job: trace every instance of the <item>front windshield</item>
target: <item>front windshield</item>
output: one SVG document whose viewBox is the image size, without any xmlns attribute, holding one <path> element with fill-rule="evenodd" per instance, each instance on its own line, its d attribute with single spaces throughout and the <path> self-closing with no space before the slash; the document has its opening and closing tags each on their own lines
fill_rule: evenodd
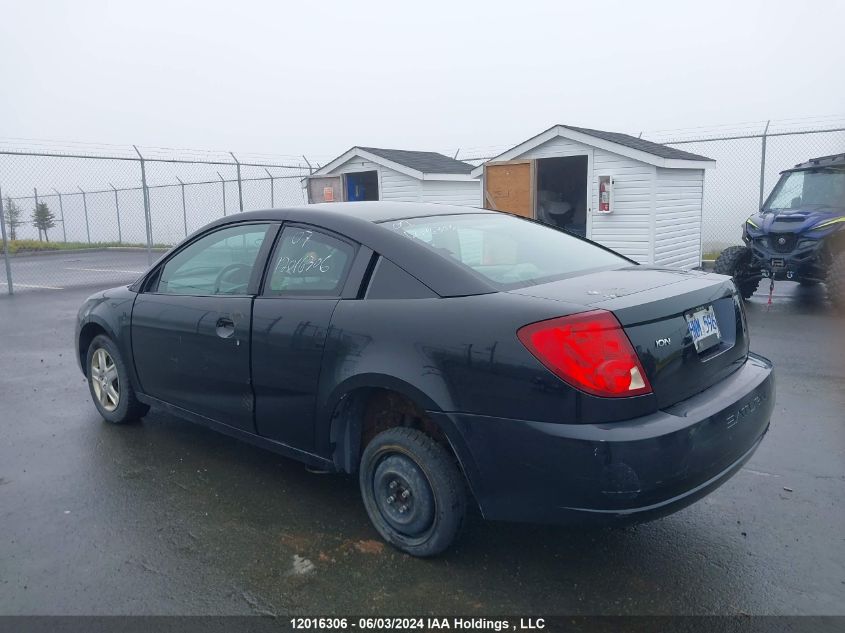
<svg viewBox="0 0 845 633">
<path fill-rule="evenodd" d="M 811 208 L 834 207 L 845 208 L 845 169 L 828 169 L 821 169 L 790 172 L 782 175 L 771 194 L 764 207 L 764 211 L 777 213 L 783 211 Z"/>
<path fill-rule="evenodd" d="M 534 284 L 592 269 L 631 265 L 629 261 L 619 255 L 561 231 L 503 213 L 480 213 L 476 214 L 426 217 L 385 222 L 384 226 L 411 239 L 419 241 L 439 255 L 456 261 L 500 286 L 513 287 Z"/>
</svg>

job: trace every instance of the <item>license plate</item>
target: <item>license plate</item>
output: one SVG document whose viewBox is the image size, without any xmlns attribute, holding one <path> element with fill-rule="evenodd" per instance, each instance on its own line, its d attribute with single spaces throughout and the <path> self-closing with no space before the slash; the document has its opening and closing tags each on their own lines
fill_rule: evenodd
<svg viewBox="0 0 845 633">
<path fill-rule="evenodd" d="M 775 258 L 771 259 L 771 267 L 774 269 L 781 269 L 785 267 L 785 260 L 782 258 Z"/>
<path fill-rule="evenodd" d="M 719 343 L 721 339 L 720 331 L 718 325 L 712 305 L 708 305 L 694 310 L 685 315 L 688 325 L 688 329 L 692 337 L 697 352 L 701 352 Z"/>
</svg>

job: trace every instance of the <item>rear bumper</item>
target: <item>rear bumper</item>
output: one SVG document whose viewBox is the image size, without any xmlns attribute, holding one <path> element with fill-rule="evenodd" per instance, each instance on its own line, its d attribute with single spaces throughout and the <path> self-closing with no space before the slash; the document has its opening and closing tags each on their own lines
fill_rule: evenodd
<svg viewBox="0 0 845 633">
<path fill-rule="evenodd" d="M 767 359 L 751 354 L 741 369 L 711 388 L 660 412 L 627 421 L 604 424 L 556 424 L 461 414 L 436 414 L 458 434 L 456 449 L 485 518 L 537 522 L 619 522 L 648 520 L 676 511 L 702 497 L 726 481 L 751 457 L 768 428 L 775 397 L 773 367 Z"/>
</svg>

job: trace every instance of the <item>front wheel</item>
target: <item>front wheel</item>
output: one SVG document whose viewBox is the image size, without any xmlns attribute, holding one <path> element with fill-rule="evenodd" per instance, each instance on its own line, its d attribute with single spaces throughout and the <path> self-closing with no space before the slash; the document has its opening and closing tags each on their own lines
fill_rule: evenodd
<svg viewBox="0 0 845 633">
<path fill-rule="evenodd" d="M 744 299 L 750 298 L 758 288 L 761 276 L 751 269 L 752 255 L 750 250 L 743 246 L 732 246 L 723 250 L 715 261 L 714 272 L 721 274 L 732 276 L 739 292 Z"/>
<path fill-rule="evenodd" d="M 828 270 L 825 280 L 827 290 L 827 294 L 830 301 L 837 309 L 845 310 L 845 251 L 835 256 Z"/>
<path fill-rule="evenodd" d="M 114 342 L 106 335 L 98 335 L 91 341 L 86 358 L 86 365 L 89 388 L 94 403 L 100 414 L 106 421 L 116 424 L 121 424 L 137 420 L 148 412 L 149 406 L 138 401 L 130 382 L 127 369 Z"/>
<path fill-rule="evenodd" d="M 414 429 L 397 427 L 389 429 L 377 435 L 367 446 L 363 454 L 359 474 L 359 483 L 366 510 L 375 528 L 386 541 L 398 549 L 414 556 L 425 557 L 437 555 L 449 547 L 458 536 L 466 511 L 466 495 L 463 477 L 450 453 L 426 434 Z"/>
</svg>

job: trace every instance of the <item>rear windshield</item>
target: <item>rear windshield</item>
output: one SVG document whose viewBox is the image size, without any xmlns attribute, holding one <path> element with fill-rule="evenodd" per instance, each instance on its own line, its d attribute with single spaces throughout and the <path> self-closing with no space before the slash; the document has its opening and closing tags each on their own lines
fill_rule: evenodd
<svg viewBox="0 0 845 633">
<path fill-rule="evenodd" d="M 441 256 L 458 262 L 499 286 L 512 287 L 536 284 L 588 270 L 626 266 L 632 264 L 629 260 L 586 241 L 547 226 L 502 213 L 489 213 L 415 218 L 385 222 L 384 226 L 411 239 L 419 241 Z"/>
</svg>

